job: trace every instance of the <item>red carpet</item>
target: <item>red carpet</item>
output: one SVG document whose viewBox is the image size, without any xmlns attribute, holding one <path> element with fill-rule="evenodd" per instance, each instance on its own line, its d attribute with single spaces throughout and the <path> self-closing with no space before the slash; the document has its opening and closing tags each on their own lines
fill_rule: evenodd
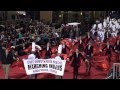
<svg viewBox="0 0 120 90">
<path fill-rule="evenodd" d="M 106 78 L 107 74 L 109 70 L 105 70 L 107 71 L 101 69 L 98 67 L 96 67 L 100 65 L 95 66 L 95 63 L 93 63 L 91 70 L 91 75 L 89 76 L 85 76 L 85 63 L 83 62 L 82 61 L 81 66 L 79 69 L 79 74 L 78 79 L 102 79 Z M 22 61 L 22 60 L 18 62 L 14 62 L 12 66 L 11 67 L 9 75 L 10 79 L 28 79 L 28 76 L 27 76 L 25 71 L 24 68 Z M 73 72 L 72 68 L 70 64 L 72 63 L 68 62 L 66 64 L 65 72 L 63 78 L 64 79 L 72 79 L 73 77 Z M 55 77 L 54 75 L 50 74 L 38 74 L 38 79 L 54 79 Z M 1 64 L 0 65 L 0 79 L 4 79 L 4 75 L 3 70 Z M 111 66 L 112 64 L 115 60 L 115 55 L 113 52 L 112 57 L 112 59 Z M 23 58 L 27 58 L 27 56 L 23 56 L 22 58 L 21 56 L 21 60 Z M 73 47 L 72 48 L 74 49 L 75 51 L 75 49 L 77 46 L 77 45 Z M 102 60 L 98 60 L 104 62 L 103 58 Z M 105 64 L 107 62 L 106 58 L 105 60 Z M 97 55 L 96 57 L 101 57 Z M 44 57 L 44 54 L 41 56 Z M 104 59 L 104 56 L 103 57 Z"/>
</svg>

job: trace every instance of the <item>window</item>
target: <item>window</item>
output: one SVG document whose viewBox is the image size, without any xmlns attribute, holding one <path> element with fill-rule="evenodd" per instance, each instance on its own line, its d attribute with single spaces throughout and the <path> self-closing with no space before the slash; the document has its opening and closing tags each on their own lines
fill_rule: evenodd
<svg viewBox="0 0 120 90">
<path fill-rule="evenodd" d="M 15 19 L 15 15 L 11 15 L 11 17 L 14 21 Z"/>
</svg>

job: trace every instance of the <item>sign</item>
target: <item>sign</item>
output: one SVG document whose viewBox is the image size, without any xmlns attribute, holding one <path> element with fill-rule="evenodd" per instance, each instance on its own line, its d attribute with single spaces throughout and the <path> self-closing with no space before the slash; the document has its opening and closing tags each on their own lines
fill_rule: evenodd
<svg viewBox="0 0 120 90">
<path fill-rule="evenodd" d="M 48 59 L 23 59 L 24 66 L 27 74 L 28 75 L 40 73 L 50 73 L 56 75 L 63 76 L 64 74 L 65 67 L 66 61 L 67 60 L 62 60 Z"/>
</svg>

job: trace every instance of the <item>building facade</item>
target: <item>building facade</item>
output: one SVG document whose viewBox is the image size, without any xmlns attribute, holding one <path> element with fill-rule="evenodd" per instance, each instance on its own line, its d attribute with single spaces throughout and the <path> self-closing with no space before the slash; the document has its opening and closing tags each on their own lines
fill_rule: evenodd
<svg viewBox="0 0 120 90">
<path fill-rule="evenodd" d="M 107 11 L 27 11 L 27 14 L 31 16 L 30 17 L 34 20 L 43 20 L 47 22 L 54 23 L 69 22 L 78 22 L 84 19 L 91 18 L 95 19 L 101 17 L 103 18 L 107 15 L 109 15 L 109 12 Z M 15 11 L 0 11 L 0 21 L 9 20 L 11 20 L 15 19 L 15 20 L 19 18 L 17 15 L 17 12 Z"/>
<path fill-rule="evenodd" d="M 86 18 L 88 18 L 99 19 L 100 17 L 103 18 L 107 16 L 105 15 L 109 14 L 105 11 L 40 11 L 40 19 L 42 19 L 46 21 L 55 23 L 66 22 L 78 22 Z"/>
</svg>

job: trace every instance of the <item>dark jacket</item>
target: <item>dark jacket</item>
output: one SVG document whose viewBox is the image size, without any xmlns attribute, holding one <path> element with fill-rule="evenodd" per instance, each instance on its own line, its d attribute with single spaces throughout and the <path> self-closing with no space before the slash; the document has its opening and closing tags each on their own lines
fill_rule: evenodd
<svg viewBox="0 0 120 90">
<path fill-rule="evenodd" d="M 67 54 L 67 49 L 70 50 L 70 49 L 66 44 L 64 49 L 63 47 L 62 50 L 62 54 Z"/>
<path fill-rule="evenodd" d="M 103 52 L 106 48 L 106 52 L 105 55 L 109 55 L 107 54 L 111 55 L 111 51 L 113 48 L 110 44 L 108 49 L 106 44 L 106 46 L 102 49 Z"/>
<path fill-rule="evenodd" d="M 36 51 L 35 54 L 36 58 L 40 59 L 40 56 L 38 51 Z"/>
<path fill-rule="evenodd" d="M 45 54 L 45 59 L 51 58 L 51 56 L 52 52 L 50 46 L 48 52 L 46 47 L 45 49 L 46 53 Z"/>
<path fill-rule="evenodd" d="M 94 40 L 90 35 L 89 39 L 88 36 L 84 38 L 83 41 L 85 44 L 86 44 L 91 41 L 95 41 Z"/>
<path fill-rule="evenodd" d="M 88 44 L 85 49 L 85 51 L 86 55 L 87 55 L 91 56 L 93 53 L 93 46 L 90 47 L 90 49 L 88 49 Z"/>
<path fill-rule="evenodd" d="M 3 51 L 1 59 L 2 64 L 12 64 L 14 61 L 13 57 L 15 56 L 13 54 L 10 50 L 7 56 L 6 55 L 5 51 L 3 49 L 2 53 Z"/>
<path fill-rule="evenodd" d="M 74 46 L 77 44 L 78 44 L 78 47 L 79 51 L 84 51 L 84 47 L 82 42 L 81 45 L 79 41 L 75 43 Z"/>
<path fill-rule="evenodd" d="M 73 60 L 71 64 L 72 67 L 80 67 L 80 63 L 81 59 L 85 60 L 85 59 L 80 52 L 78 55 L 78 58 L 76 53 L 74 53 L 70 58 L 70 61 L 73 57 Z"/>
<path fill-rule="evenodd" d="M 116 42 L 113 49 L 114 49 L 115 52 L 115 50 L 120 51 L 120 42 L 118 46 Z"/>
</svg>

